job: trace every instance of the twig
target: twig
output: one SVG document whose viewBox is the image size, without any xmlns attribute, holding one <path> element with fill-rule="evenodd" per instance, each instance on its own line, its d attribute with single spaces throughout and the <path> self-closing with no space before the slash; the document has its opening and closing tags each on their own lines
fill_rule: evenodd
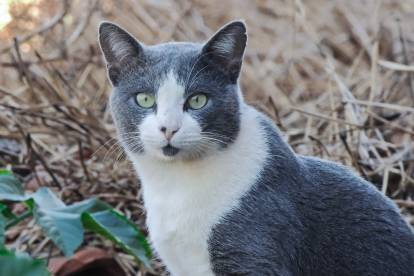
<svg viewBox="0 0 414 276">
<path fill-rule="evenodd" d="M 4 88 L 0 87 L 0 94 L 3 94 L 12 98 L 18 102 L 20 102 L 20 103 L 24 101 L 22 100 L 18 97 L 10 92 L 9 92 Z"/>
<path fill-rule="evenodd" d="M 311 135 L 308 136 L 308 137 L 311 141 L 315 141 L 323 150 L 324 151 L 325 151 L 328 156 L 331 157 L 331 155 L 326 147 L 322 142 L 322 141 L 315 137 Z"/>
<path fill-rule="evenodd" d="M 403 55 L 404 59 L 404 63 L 407 64 L 409 63 L 405 37 L 402 31 L 402 28 L 400 22 L 398 22 L 398 31 L 400 40 L 402 47 Z M 414 103 L 414 91 L 413 78 L 413 74 L 410 72 L 409 71 L 407 82 L 410 88 L 410 94 L 412 102 L 413 105 Z M 410 66 L 413 67 L 414 67 L 414 66 Z"/>
<path fill-rule="evenodd" d="M 31 94 L 31 101 L 37 101 L 37 98 L 34 91 L 31 79 L 30 78 L 28 72 L 28 68 L 25 66 L 21 56 L 19 44 L 19 42 L 16 37 L 15 39 L 14 37 L 14 48 L 16 52 L 18 64 L 18 70 L 21 75 L 21 79 L 25 78 L 29 87 Z"/>
<path fill-rule="evenodd" d="M 94 0 L 87 4 L 89 4 L 89 8 L 87 12 L 83 17 L 73 33 L 64 41 L 65 46 L 69 46 L 71 45 L 82 35 L 86 28 L 89 24 L 92 17 L 92 14 L 97 10 L 98 6 L 98 0 Z"/>
<path fill-rule="evenodd" d="M 5 67 L 18 67 L 20 63 L 26 67 L 34 64 L 39 65 L 39 64 L 43 64 L 51 62 L 55 62 L 64 60 L 65 57 L 63 56 L 57 56 L 59 57 L 55 57 L 41 60 L 35 61 L 22 61 L 21 63 L 15 62 L 0 62 L 0 66 Z"/>
<path fill-rule="evenodd" d="M 344 99 L 344 103 L 345 102 L 353 103 L 361 105 L 372 106 L 377 107 L 390 109 L 397 110 L 401 112 L 409 112 L 414 113 L 414 108 L 407 106 L 398 105 L 387 103 L 371 102 L 359 100 Z"/>
<path fill-rule="evenodd" d="M 414 66 L 412 65 L 407 65 L 394 62 L 385 60 L 380 60 L 379 59 L 378 64 L 383 67 L 391 70 L 398 71 L 414 72 Z"/>
<path fill-rule="evenodd" d="M 410 208 L 414 208 L 414 201 L 402 200 L 397 199 L 395 200 L 394 200 L 396 204 L 402 207 Z"/>
<path fill-rule="evenodd" d="M 78 144 L 80 160 L 81 165 L 88 182 L 91 183 L 91 181 L 87 167 L 84 160 L 84 154 L 83 150 L 82 141 L 80 140 L 78 140 Z"/>
<path fill-rule="evenodd" d="M 353 126 L 359 128 L 363 128 L 363 125 L 361 125 L 350 122 L 340 119 L 335 119 L 322 114 L 318 114 L 313 112 L 303 110 L 303 109 L 296 107 L 290 107 L 291 109 L 307 115 L 317 117 L 322 119 L 331 121 L 348 125 Z"/>
<path fill-rule="evenodd" d="M 48 253 L 46 261 L 46 265 L 48 266 L 51 258 L 54 246 L 55 245 L 51 242 L 50 241 Z"/>
<path fill-rule="evenodd" d="M 368 178 L 366 174 L 362 169 L 358 161 L 358 159 L 352 151 L 351 148 L 350 148 L 346 138 L 347 137 L 345 133 L 341 133 L 339 136 L 347 152 L 350 156 L 352 161 L 353 166 L 358 169 L 359 172 L 366 178 Z"/>
<path fill-rule="evenodd" d="M 59 182 L 57 178 L 47 164 L 47 163 L 43 157 L 39 154 L 36 151 L 33 147 L 31 143 L 32 139 L 31 138 L 30 133 L 26 135 L 27 144 L 29 145 L 30 149 L 33 154 L 35 158 L 39 160 L 52 179 L 56 186 L 60 188 L 61 190 L 63 187 L 60 182 Z"/>
<path fill-rule="evenodd" d="M 17 43 L 22 43 L 28 40 L 37 35 L 43 34 L 44 33 L 62 21 L 63 17 L 67 14 L 68 11 L 70 6 L 69 4 L 69 0 L 62 0 L 63 4 L 61 12 L 53 17 L 50 21 L 45 24 L 31 33 L 16 39 Z M 12 48 L 13 48 L 15 43 L 12 43 L 12 44 L 0 50 L 0 54 L 2 54 L 8 51 Z"/>
<path fill-rule="evenodd" d="M 412 131 L 408 129 L 394 123 L 387 121 L 389 120 L 384 119 L 376 114 L 372 112 L 368 112 L 371 116 L 378 120 L 394 129 L 397 129 L 401 131 L 409 134 L 414 135 L 414 131 Z"/>
</svg>

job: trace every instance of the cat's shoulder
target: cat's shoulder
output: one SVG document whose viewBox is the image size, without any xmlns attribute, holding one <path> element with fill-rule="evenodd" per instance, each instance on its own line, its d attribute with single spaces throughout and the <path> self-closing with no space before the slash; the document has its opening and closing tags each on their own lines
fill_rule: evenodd
<svg viewBox="0 0 414 276">
<path fill-rule="evenodd" d="M 400 217 L 395 215 L 399 213 L 397 206 L 392 200 L 384 196 L 378 188 L 360 176 L 352 169 L 339 163 L 314 157 L 298 155 L 297 157 L 300 161 L 301 165 L 301 170 L 304 175 L 305 183 L 303 187 L 304 192 L 310 195 L 315 200 L 321 200 L 325 201 L 327 206 L 331 205 L 332 208 L 338 207 L 345 211 L 356 212 L 357 215 L 363 212 L 372 214 L 373 216 L 377 216 L 379 212 L 386 212 L 382 215 L 391 214 L 395 219 Z"/>
</svg>

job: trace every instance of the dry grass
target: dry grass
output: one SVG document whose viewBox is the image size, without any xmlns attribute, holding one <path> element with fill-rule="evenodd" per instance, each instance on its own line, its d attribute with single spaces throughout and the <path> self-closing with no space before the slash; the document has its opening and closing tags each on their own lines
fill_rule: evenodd
<svg viewBox="0 0 414 276">
<path fill-rule="evenodd" d="M 143 226 L 143 207 L 135 198 L 139 192 L 131 166 L 122 158 L 122 154 L 114 139 L 114 129 L 106 104 L 110 88 L 97 44 L 97 25 L 102 19 L 112 20 L 125 27 L 143 42 L 149 44 L 175 40 L 205 40 L 220 26 L 231 19 L 244 18 L 248 26 L 249 39 L 241 83 L 247 100 L 270 115 L 284 132 L 286 139 L 298 153 L 318 156 L 349 165 L 395 200 L 409 221 L 414 225 L 414 66 L 414 2 L 410 0 L 372 0 L 330 1 L 326 0 L 230 1 L 157 1 L 153 0 L 91 1 L 38 0 L 33 4 L 15 4 L 12 9 L 13 21 L 0 32 L 0 167 L 9 165 L 24 178 L 28 189 L 44 186 L 54 187 L 66 202 L 71 202 L 95 195 L 108 201 Z M 49 253 L 49 241 L 44 241 L 39 230 L 30 221 L 8 231 L 9 245 L 20 250 L 26 250 L 39 257 L 46 257 Z M 126 270 L 133 274 L 137 269 L 130 258 L 121 254 L 117 255 Z M 87 243 L 112 248 L 97 238 L 88 237 Z M 51 248 L 52 255 L 59 255 L 58 250 Z"/>
</svg>

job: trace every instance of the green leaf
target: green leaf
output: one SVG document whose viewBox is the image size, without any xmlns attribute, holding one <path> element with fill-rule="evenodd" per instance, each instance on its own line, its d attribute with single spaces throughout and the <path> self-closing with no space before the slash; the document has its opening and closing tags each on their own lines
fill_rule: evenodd
<svg viewBox="0 0 414 276">
<path fill-rule="evenodd" d="M 40 260 L 34 259 L 25 254 L 16 254 L 12 252 L 8 251 L 4 249 L 0 249 L 0 275 L 32 276 L 45 276 L 50 275 L 46 268 L 44 261 Z"/>
<path fill-rule="evenodd" d="M 66 256 L 71 256 L 75 250 L 79 247 L 83 240 L 83 229 L 79 214 L 67 212 L 64 208 L 58 209 L 54 209 L 47 210 L 37 206 L 34 210 L 34 216 L 36 220 L 37 224 L 39 224 L 48 237 L 52 239 L 55 244 L 59 247 Z"/>
<path fill-rule="evenodd" d="M 43 187 L 31 195 L 25 195 L 20 182 L 13 175 L 8 174 L 4 175 L 0 175 L 0 199 L 23 201 L 29 208 L 26 213 L 18 217 L 7 211 L 7 206 L 0 203 L 0 214 L 5 213 L 10 216 L 14 216 L 11 221 L 5 223 L 6 227 L 14 225 L 33 213 L 37 223 L 40 225 L 43 231 L 61 250 L 66 256 L 70 256 L 79 247 L 83 240 L 84 227 L 101 235 L 114 242 L 136 258 L 138 262 L 141 262 L 150 268 L 149 260 L 151 257 L 151 250 L 144 235 L 137 228 L 137 227 L 124 216 L 112 209 L 111 206 L 95 198 L 93 198 L 67 206 L 50 190 Z"/>
<path fill-rule="evenodd" d="M 7 169 L 0 169 L 0 175 L 12 175 L 13 173 L 13 172 Z"/>
<path fill-rule="evenodd" d="M 59 247 L 66 256 L 71 256 L 83 241 L 83 226 L 81 220 L 81 213 L 88 211 L 94 212 L 108 209 L 111 207 L 95 198 L 93 198 L 67 206 L 50 192 L 47 188 L 42 190 L 44 191 L 38 190 L 33 197 L 36 204 L 34 210 L 34 214 L 36 221 L 41 227 L 48 237 L 52 239 L 55 244 Z"/>
<path fill-rule="evenodd" d="M 136 258 L 138 262 L 141 262 L 148 267 L 150 267 L 151 250 L 144 235 L 138 230 L 136 226 L 125 217 L 114 210 L 110 209 L 104 211 L 92 213 L 86 213 L 82 214 L 82 221 L 85 228 L 101 235 L 117 244 L 124 250 Z"/>
<path fill-rule="evenodd" d="M 0 212 L 0 250 L 4 249 L 5 247 L 5 231 L 6 223 L 6 219 Z"/>
<path fill-rule="evenodd" d="M 2 203 L 0 203 L 0 214 L 7 220 L 15 219 L 16 217 L 6 205 Z"/>
<path fill-rule="evenodd" d="M 71 206 L 67 206 L 48 189 L 43 187 L 33 194 L 33 199 L 35 203 L 34 209 L 34 216 L 37 222 L 46 234 L 62 251 L 67 256 L 71 256 L 83 241 L 83 227 L 80 218 L 80 214 L 82 210 L 82 207 L 86 209 L 90 208 L 89 200 L 75 204 Z M 76 209 L 80 209 L 77 212 Z"/>
<path fill-rule="evenodd" d="M 28 207 L 28 209 L 33 211 L 33 210 L 35 207 L 35 203 L 33 199 L 34 198 L 30 198 L 24 201 L 24 202 L 27 207 Z"/>
<path fill-rule="evenodd" d="M 17 216 L 13 219 L 9 220 L 6 225 L 6 229 L 7 229 L 15 225 L 16 225 L 25 219 L 33 215 L 33 214 L 32 210 L 26 210 L 26 211 L 18 216 Z"/>
<path fill-rule="evenodd" d="M 34 200 L 37 205 L 43 209 L 61 208 L 67 206 L 49 189 L 44 187 L 40 187 L 35 193 L 30 196 Z"/>
<path fill-rule="evenodd" d="M 23 188 L 21 183 L 17 178 L 12 175 L 8 174 L 1 174 L 0 177 L 0 199 L 6 200 L 17 201 L 22 201 L 27 199 L 27 196 L 25 196 Z"/>
<path fill-rule="evenodd" d="M 88 211 L 89 212 L 97 212 L 113 208 L 111 206 L 105 203 L 94 197 L 91 198 L 77 203 L 75 203 L 69 206 L 67 206 L 63 209 L 67 212 L 74 213 L 81 215 L 84 212 Z"/>
<path fill-rule="evenodd" d="M 70 256 L 82 242 L 83 238 L 83 232 L 82 225 L 80 221 L 80 215 L 75 213 L 65 212 L 66 205 L 50 190 L 44 187 L 40 187 L 35 193 L 31 195 L 31 199 L 26 201 L 27 206 L 32 210 L 36 221 L 41 227 L 43 231 L 62 251 L 66 256 Z"/>
</svg>

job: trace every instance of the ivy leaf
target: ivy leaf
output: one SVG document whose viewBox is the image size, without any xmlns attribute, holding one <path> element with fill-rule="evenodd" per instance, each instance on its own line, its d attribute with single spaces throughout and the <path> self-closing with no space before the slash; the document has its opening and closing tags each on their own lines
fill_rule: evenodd
<svg viewBox="0 0 414 276">
<path fill-rule="evenodd" d="M 40 208 L 45 209 L 62 208 L 66 206 L 50 189 L 43 187 L 41 187 L 33 194 L 31 196 L 35 202 Z"/>
<path fill-rule="evenodd" d="M 79 214 L 66 211 L 66 205 L 48 189 L 43 187 L 38 190 L 32 196 L 34 202 L 33 211 L 36 222 L 39 224 L 48 237 L 52 239 L 55 244 L 59 247 L 66 256 L 70 256 L 82 242 L 83 238 L 83 230 Z"/>
<path fill-rule="evenodd" d="M 94 197 L 91 198 L 77 203 L 73 204 L 64 208 L 66 212 L 75 213 L 80 215 L 85 212 L 97 212 L 113 208 L 109 205 L 110 204 L 105 203 Z"/>
<path fill-rule="evenodd" d="M 37 224 L 39 224 L 48 237 L 52 239 L 55 244 L 61 249 L 65 256 L 71 256 L 75 250 L 79 247 L 83 240 L 83 229 L 82 224 L 80 220 L 80 215 L 67 212 L 63 209 L 59 210 L 49 210 L 35 207 L 34 212 L 34 216 L 36 220 Z"/>
<path fill-rule="evenodd" d="M 16 215 L 11 212 L 11 211 L 5 204 L 1 203 L 0 204 L 0 215 L 2 215 L 3 216 L 5 220 L 11 220 L 16 218 Z"/>
<path fill-rule="evenodd" d="M 0 212 L 0 250 L 4 249 L 5 247 L 5 231 L 6 223 L 6 219 Z"/>
<path fill-rule="evenodd" d="M 49 238 L 53 241 L 66 256 L 71 256 L 83 241 L 84 228 L 91 230 L 114 242 L 150 269 L 151 250 L 144 235 L 139 231 L 135 225 L 124 216 L 116 211 L 109 205 L 95 198 L 90 199 L 67 206 L 50 190 L 43 187 L 34 193 L 26 196 L 19 180 L 12 175 L 10 171 L 0 171 L 0 199 L 15 201 L 23 201 L 28 207 L 27 213 L 17 217 L 8 209 L 6 205 L 0 203 L 0 251 L 3 247 L 4 233 L 4 228 L 16 224 L 10 223 L 7 219 L 17 223 L 33 213 L 36 221 Z M 9 275 L 26 275 L 24 271 L 17 273 L 13 273 Z"/>
<path fill-rule="evenodd" d="M 12 175 L 12 171 L 11 171 L 7 169 L 0 169 L 0 175 Z"/>
<path fill-rule="evenodd" d="M 82 243 L 84 232 L 81 220 L 81 214 L 87 211 L 104 210 L 110 207 L 109 206 L 95 198 L 93 198 L 67 206 L 50 192 L 47 188 L 42 191 L 38 190 L 33 197 L 36 205 L 34 209 L 34 214 L 36 221 L 47 235 L 59 248 L 63 252 L 65 256 L 71 256 L 80 245 Z"/>
<path fill-rule="evenodd" d="M 46 268 L 44 261 L 31 258 L 26 254 L 16 254 L 5 249 L 0 249 L 0 270 L 1 275 L 8 275 L 31 276 L 45 276 L 50 275 Z"/>
<path fill-rule="evenodd" d="M 0 199 L 6 200 L 17 201 L 22 201 L 27 199 L 27 197 L 24 193 L 24 191 L 21 182 L 14 176 L 10 174 L 0 174 Z"/>
<path fill-rule="evenodd" d="M 90 213 L 89 212 L 82 214 L 82 221 L 85 228 L 97 233 L 119 245 L 124 250 L 136 258 L 137 262 L 141 262 L 149 268 L 150 268 L 151 249 L 142 232 L 137 229 L 137 227 L 124 216 L 112 209 L 101 211 L 100 212 Z"/>
</svg>

